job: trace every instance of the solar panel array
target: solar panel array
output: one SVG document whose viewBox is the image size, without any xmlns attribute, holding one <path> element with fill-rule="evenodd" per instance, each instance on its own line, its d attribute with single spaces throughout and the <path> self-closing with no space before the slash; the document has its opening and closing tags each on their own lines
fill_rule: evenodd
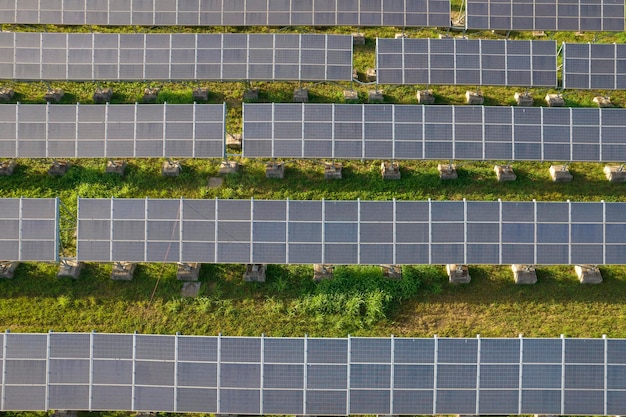
<svg viewBox="0 0 626 417">
<path fill-rule="evenodd" d="M 449 38 L 437 39 L 425 39 L 409 38 L 389 39 L 377 38 L 376 58 L 377 66 L 377 82 L 381 84 L 421 84 L 470 85 L 496 85 L 500 86 L 555 87 L 557 83 L 556 41 L 498 40 L 464 39 Z"/>
<path fill-rule="evenodd" d="M 564 43 L 563 51 L 563 87 L 574 89 L 599 89 L 618 90 L 626 88 L 626 45 L 620 44 L 588 44 Z"/>
<path fill-rule="evenodd" d="M 352 37 L 345 35 L 293 34 L 131 34 L 87 33 L 45 33 L 8 32 L 0 34 L 0 79 L 35 80 L 219 80 L 300 80 L 313 81 L 352 80 Z"/>
<path fill-rule="evenodd" d="M 224 104 L 197 104 L 95 105 L 44 105 L 4 104 L 0 113 L 0 156 L 12 158 L 90 158 L 163 157 L 216 158 L 223 157 L 225 152 L 224 138 L 226 109 Z"/>
<path fill-rule="evenodd" d="M 86 25 L 133 25 L 156 26 L 160 25 L 207 26 L 393 26 L 403 27 L 450 26 L 450 0 L 444 0 L 220 0 L 31 0 L 0 0 L 0 23 Z"/>
<path fill-rule="evenodd" d="M 466 28 L 471 29 L 542 31 L 624 31 L 624 2 L 620 0 L 467 0 L 466 15 Z"/>
<path fill-rule="evenodd" d="M 81 333 L 18 334 L 7 333 L 0 336 L 3 348 L 2 410 L 108 410 L 219 413 L 246 415 L 341 415 L 362 414 L 403 415 L 454 414 L 493 414 L 618 415 L 624 411 L 626 400 L 626 382 L 623 376 L 626 363 L 626 339 L 550 339 L 346 338 L 330 339 L 308 338 L 224 337 Z"/>
<path fill-rule="evenodd" d="M 2 233 L 0 233 L 0 260 L 9 261 L 44 261 L 56 262 L 58 258 L 59 245 L 58 234 L 59 227 L 58 212 L 58 199 L 50 198 L 1 198 L 0 203 L 0 222 Z"/>
<path fill-rule="evenodd" d="M 623 133 L 626 128 L 626 111 L 622 109 L 453 106 L 318 104 L 243 104 L 243 156 L 248 157 L 282 158 L 373 159 L 420 160 L 424 159 L 477 160 L 580 161 L 626 161 L 626 145 L 623 140 Z"/>
<path fill-rule="evenodd" d="M 423 201 L 345 201 L 237 200 L 79 199 L 78 218 L 77 259 L 81 261 L 109 262 L 124 261 L 135 262 L 273 264 L 470 264 L 533 264 L 538 265 L 623 264 L 626 253 L 626 203 Z"/>
</svg>

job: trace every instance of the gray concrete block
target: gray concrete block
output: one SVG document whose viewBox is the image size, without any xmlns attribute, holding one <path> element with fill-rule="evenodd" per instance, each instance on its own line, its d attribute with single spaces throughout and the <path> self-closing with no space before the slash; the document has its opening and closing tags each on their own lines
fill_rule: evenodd
<svg viewBox="0 0 626 417">
<path fill-rule="evenodd" d="M 76 280 L 79 278 L 83 263 L 72 260 L 65 260 L 60 263 L 60 268 L 57 274 L 57 278 L 70 278 Z"/>
<path fill-rule="evenodd" d="M 54 161 L 53 163 L 48 170 L 48 175 L 53 176 L 61 176 L 65 175 L 71 166 L 71 164 L 67 161 Z"/>
<path fill-rule="evenodd" d="M 181 164 L 177 161 L 171 161 L 167 160 L 169 161 L 164 161 L 162 165 L 162 171 L 161 169 L 162 176 L 169 177 L 177 177 L 180 175 L 181 169 L 182 171 Z"/>
<path fill-rule="evenodd" d="M 396 162 L 382 162 L 380 167 L 381 171 L 382 178 L 385 180 L 397 180 L 401 179 L 400 165 Z"/>
<path fill-rule="evenodd" d="M 233 174 L 237 172 L 238 172 L 240 167 L 238 162 L 234 161 L 223 160 L 220 164 L 220 167 L 218 171 L 218 175 L 222 175 Z"/>
<path fill-rule="evenodd" d="M 14 170 L 17 165 L 15 161 L 16 160 L 5 160 L 7 161 L 2 161 L 0 164 L 0 176 L 10 176 L 13 174 Z"/>
<path fill-rule="evenodd" d="M 445 180 L 453 180 L 458 178 L 457 170 L 455 164 L 438 164 L 438 168 L 440 179 Z"/>
<path fill-rule="evenodd" d="M 544 97 L 546 102 L 549 107 L 561 107 L 565 106 L 565 102 L 563 98 L 560 94 L 548 94 Z"/>
<path fill-rule="evenodd" d="M 114 263 L 112 271 L 109 279 L 116 280 L 120 280 L 129 281 L 133 279 L 134 274 L 137 264 L 129 262 L 118 262 Z"/>
<path fill-rule="evenodd" d="M 602 277 L 601 273 L 599 269 L 596 265 L 575 265 L 575 271 L 581 284 L 598 284 L 602 282 Z"/>
<path fill-rule="evenodd" d="M 534 105 L 534 99 L 532 95 L 532 94 L 526 92 L 522 93 L 517 92 L 514 94 L 514 98 L 518 106 L 526 107 L 530 107 Z"/>
<path fill-rule="evenodd" d="M 416 97 L 419 104 L 429 105 L 435 103 L 435 99 L 432 90 L 421 90 L 416 93 Z"/>
<path fill-rule="evenodd" d="M 113 94 L 113 90 L 110 88 L 97 88 L 93 95 L 93 99 L 94 103 L 98 104 L 102 104 L 110 102 Z"/>
<path fill-rule="evenodd" d="M 108 160 L 106 165 L 105 172 L 106 173 L 116 174 L 122 177 L 125 175 L 125 170 L 127 166 L 127 165 L 126 161 L 122 160 Z"/>
<path fill-rule="evenodd" d="M 484 98 L 482 93 L 477 91 L 473 91 L 467 90 L 465 95 L 466 99 L 466 104 L 471 105 L 483 105 L 484 103 Z"/>
<path fill-rule="evenodd" d="M 574 178 L 571 174 L 567 165 L 551 165 L 549 169 L 550 175 L 554 183 L 555 182 L 569 182 Z"/>
<path fill-rule="evenodd" d="M 262 264 L 248 264 L 245 271 L 244 276 L 244 282 L 266 282 L 266 266 Z"/>
<path fill-rule="evenodd" d="M 177 279 L 183 281 L 198 281 L 201 264 L 197 263 L 179 263 L 177 266 Z"/>
<path fill-rule="evenodd" d="M 513 273 L 515 284 L 535 284 L 537 281 L 537 276 L 536 271 L 533 265 L 514 264 L 510 266 Z"/>
<path fill-rule="evenodd" d="M 469 273 L 468 267 L 467 265 L 451 264 L 446 264 L 446 271 L 448 275 L 450 283 L 461 284 L 465 284 L 471 282 L 471 277 Z"/>
<path fill-rule="evenodd" d="M 495 173 L 499 182 L 514 181 L 516 180 L 516 175 L 511 165 L 495 165 L 494 170 Z"/>
<path fill-rule="evenodd" d="M 606 165 L 603 170 L 607 179 L 611 182 L 616 182 L 614 183 L 622 182 L 626 182 L 626 169 L 622 166 L 612 166 Z"/>
</svg>

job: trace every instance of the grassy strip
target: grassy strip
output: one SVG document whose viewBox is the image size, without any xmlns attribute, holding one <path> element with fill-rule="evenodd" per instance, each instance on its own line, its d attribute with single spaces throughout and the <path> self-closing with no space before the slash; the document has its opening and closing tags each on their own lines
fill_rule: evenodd
<svg viewBox="0 0 626 417">
<path fill-rule="evenodd" d="M 336 280 L 313 284 L 311 266 L 270 266 L 266 284 L 243 283 L 243 266 L 203 265 L 201 273 L 202 289 L 198 299 L 184 299 L 179 296 L 180 284 L 176 279 L 174 266 L 140 265 L 132 282 L 114 282 L 109 279 L 110 265 L 88 264 L 79 281 L 56 279 L 54 266 L 26 264 L 19 267 L 15 281 L 0 282 L 0 325 L 15 332 L 76 331 L 125 332 L 203 334 L 294 336 L 305 335 L 335 337 L 351 334 L 357 336 L 431 336 L 435 334 L 443 336 L 472 337 L 477 334 L 487 337 L 514 337 L 521 333 L 530 337 L 553 337 L 563 334 L 573 337 L 626 336 L 626 307 L 622 304 L 626 294 L 625 267 L 603 268 L 604 284 L 597 286 L 580 286 L 571 267 L 552 267 L 538 269 L 539 281 L 535 286 L 517 286 L 508 267 L 471 267 L 472 284 L 460 286 L 449 285 L 442 266 L 405 267 L 403 281 L 386 281 L 379 269 L 371 267 L 343 267 L 336 269 Z"/>
</svg>

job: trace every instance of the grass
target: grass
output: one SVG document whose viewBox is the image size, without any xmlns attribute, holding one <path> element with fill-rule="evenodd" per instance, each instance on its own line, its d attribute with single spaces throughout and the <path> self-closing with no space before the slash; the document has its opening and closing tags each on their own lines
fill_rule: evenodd
<svg viewBox="0 0 626 417">
<path fill-rule="evenodd" d="M 164 333 L 293 336 L 397 335 L 402 336 L 507 336 L 597 336 L 626 337 L 626 309 L 621 302 L 626 298 L 626 270 L 622 267 L 603 267 L 604 283 L 598 286 L 579 286 L 570 267 L 538 268 L 539 282 L 530 287 L 516 286 L 507 267 L 471 267 L 472 283 L 465 286 L 450 286 L 441 266 L 405 267 L 403 281 L 385 281 L 377 268 L 337 267 L 335 280 L 313 284 L 311 266 L 269 266 L 266 284 L 243 283 L 241 265 L 203 265 L 201 273 L 202 288 L 198 299 L 180 298 L 180 282 L 176 281 L 174 265 L 140 265 L 132 282 L 114 282 L 109 279 L 111 265 L 88 264 L 77 282 L 55 278 L 56 266 L 43 264 L 21 264 L 13 281 L 0 282 L 0 326 L 15 332 L 80 331 Z M 243 171 L 226 178 L 223 188 L 208 189 L 206 179 L 217 174 L 217 160 L 183 160 L 183 174 L 177 178 L 161 178 L 159 160 L 130 160 L 125 178 L 104 175 L 104 160 L 75 160 L 67 176 L 51 179 L 46 173 L 48 162 L 40 160 L 21 160 L 13 177 L 0 177 L 0 189 L 4 197 L 60 197 L 69 211 L 75 215 L 77 197 L 176 198 L 339 199 L 390 200 L 413 200 L 432 199 L 578 201 L 626 201 L 625 186 L 606 182 L 600 164 L 575 163 L 569 166 L 575 180 L 564 185 L 550 182 L 547 163 L 515 163 L 517 182 L 497 184 L 491 162 L 461 163 L 458 181 L 441 182 L 436 169 L 438 161 L 402 162 L 402 181 L 383 182 L 376 162 L 345 161 L 343 181 L 324 181 L 322 166 L 313 162 L 297 161 L 288 163 L 284 181 L 265 179 L 263 161 L 241 159 Z M 191 90 L 198 85 L 210 89 L 209 103 L 228 103 L 228 131 L 235 134 L 241 130 L 241 97 L 247 83 L 55 83 L 51 86 L 65 89 L 64 103 L 92 103 L 92 95 L 97 86 L 114 88 L 113 104 L 139 102 L 146 85 L 162 87 L 159 102 L 192 103 Z M 309 88 L 311 102 L 343 102 L 342 90 L 353 87 L 359 92 L 360 101 L 365 103 L 370 85 L 355 83 L 303 83 Z M 215 31 L 215 28 L 72 27 L 4 26 L 2 30 L 133 32 L 186 32 Z M 367 68 L 374 66 L 375 37 L 393 37 L 394 28 L 363 29 L 367 44 L 354 50 L 354 65 L 362 81 Z M 613 102 L 622 107 L 626 102 L 626 92 L 565 91 L 564 96 L 568 106 L 591 106 L 594 95 L 612 95 Z M 253 83 L 261 89 L 261 102 L 289 102 L 296 83 Z M 17 91 L 14 102 L 42 103 L 46 84 L 7 82 Z M 416 86 L 384 86 L 385 103 L 415 104 Z M 466 87 L 441 86 L 434 88 L 438 104 L 463 104 Z M 512 105 L 513 88 L 483 87 L 487 105 Z M 549 40 L 591 42 L 596 34 L 548 33 Z M 329 29 L 295 28 L 291 30 L 349 34 L 356 29 L 342 27 Z M 598 34 L 598 42 L 625 42 L 625 34 Z M 222 28 L 229 32 L 276 32 L 274 28 Z M 409 31 L 411 37 L 437 37 L 437 30 Z M 67 257 L 73 254 L 71 230 L 63 234 Z M 557 90 L 531 89 L 539 106 L 544 95 Z M 489 32 L 467 33 L 472 38 L 502 38 Z M 530 33 L 511 33 L 513 39 L 532 39 Z"/>
</svg>

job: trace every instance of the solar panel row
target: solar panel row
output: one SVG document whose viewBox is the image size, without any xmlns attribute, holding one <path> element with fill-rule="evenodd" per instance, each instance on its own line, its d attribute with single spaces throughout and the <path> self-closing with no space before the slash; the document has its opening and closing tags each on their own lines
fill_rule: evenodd
<svg viewBox="0 0 626 417">
<path fill-rule="evenodd" d="M 224 104 L 214 105 L 210 104 L 174 105 L 170 104 L 126 105 L 42 105 L 4 104 L 0 113 L 0 156 L 12 158 L 99 158 L 162 157 L 217 158 L 224 156 L 225 148 L 224 138 L 226 110 Z"/>
<path fill-rule="evenodd" d="M 466 12 L 466 29 L 542 31 L 624 31 L 624 2 L 620 0 L 468 0 Z"/>
<path fill-rule="evenodd" d="M 623 264 L 626 248 L 626 203 L 583 203 L 428 201 L 297 201 L 227 200 L 79 199 L 77 257 L 79 261 L 111 262 L 118 261 L 143 262 L 305 264 L 513 264 L 565 265 L 580 264 Z"/>
<path fill-rule="evenodd" d="M 376 60 L 377 64 L 377 82 L 381 84 L 418 84 L 525 86 L 530 87 L 542 86 L 553 87 L 557 85 L 556 41 L 496 40 L 462 39 L 451 38 L 437 39 L 417 39 L 411 38 L 389 39 L 377 38 Z"/>
<path fill-rule="evenodd" d="M 291 34 L 112 34 L 0 32 L 0 79 L 35 80 L 274 80 L 304 80 L 311 81 L 352 80 L 352 37 L 343 35 Z"/>
<path fill-rule="evenodd" d="M 574 89 L 599 89 L 618 90 L 626 88 L 626 45 L 620 44 L 587 44 L 563 43 L 563 87 Z"/>
<path fill-rule="evenodd" d="M 83 333 L 15 334 L 1 334 L 3 367 L 1 411 L 62 409 L 185 412 L 245 414 L 334 415 L 367 414 L 540 414 L 615 415 L 623 411 L 626 400 L 626 382 L 623 376 L 626 365 L 626 339 L 489 339 L 347 338 L 337 339 L 180 336 Z"/>
<path fill-rule="evenodd" d="M 203 26 L 344 26 L 397 26 L 401 27 L 418 26 L 450 26 L 450 0 L 232 0 L 0 0 L 0 23 L 86 25 L 133 25 L 156 26 L 160 25 Z"/>
<path fill-rule="evenodd" d="M 156 26 L 160 25 L 203 26 L 341 26 L 450 27 L 450 2 L 445 0 L 420 1 L 416 0 L 260 0 L 90 0 L 86 1 L 70 0 L 0 0 L 0 22 L 24 24 L 105 25 L 135 25 Z M 467 4 L 466 29 L 515 30 L 604 31 L 624 31 L 624 4 L 618 0 L 469 0 Z"/>
<path fill-rule="evenodd" d="M 50 198 L 1 198 L 0 203 L 0 223 L 2 230 L 0 237 L 0 259 L 10 261 L 49 261 L 54 262 L 58 260 L 58 252 L 59 248 L 58 237 L 59 224 L 58 213 L 58 199 Z"/>
<path fill-rule="evenodd" d="M 626 127 L 626 112 L 622 109 L 453 106 L 315 104 L 243 104 L 243 155 L 247 157 L 284 158 L 392 159 L 403 160 L 421 159 L 476 160 L 585 161 L 626 161 L 626 145 L 623 140 L 623 132 Z"/>
</svg>

